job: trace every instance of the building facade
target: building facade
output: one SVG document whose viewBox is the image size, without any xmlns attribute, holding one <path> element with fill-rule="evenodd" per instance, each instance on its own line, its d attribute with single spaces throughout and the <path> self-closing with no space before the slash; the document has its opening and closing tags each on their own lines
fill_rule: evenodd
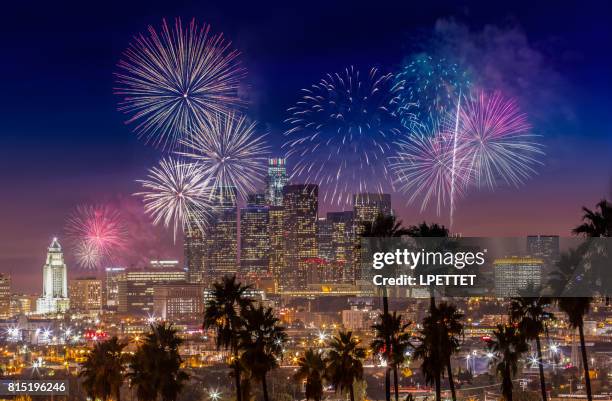
<svg viewBox="0 0 612 401">
<path fill-rule="evenodd" d="M 286 170 L 286 160 L 283 158 L 270 158 L 268 161 L 268 169 L 266 179 L 266 190 L 265 195 L 267 204 L 270 206 L 283 206 L 283 188 L 287 185 L 288 181 Z"/>
<path fill-rule="evenodd" d="M 544 262 L 541 258 L 523 257 L 514 257 L 503 258 L 494 260 L 493 264 L 494 268 L 495 296 L 502 298 L 515 297 L 519 296 L 522 291 L 530 287 L 538 288 L 542 283 L 542 271 Z"/>
<path fill-rule="evenodd" d="M 90 313 L 100 312 L 103 304 L 103 291 L 102 280 L 94 278 L 76 278 L 69 281 L 70 309 L 77 312 Z"/>
<path fill-rule="evenodd" d="M 262 193 L 261 195 L 250 195 L 246 207 L 240 209 L 240 269 L 242 275 L 261 275 L 267 273 L 269 269 L 270 236 L 268 231 L 269 227 L 269 209 L 265 204 L 265 199 Z"/>
<path fill-rule="evenodd" d="M 223 276 L 236 274 L 238 270 L 238 231 L 237 208 L 237 197 L 236 188 L 220 188 L 215 200 L 215 214 L 211 217 L 207 233 L 206 257 L 204 263 L 205 274 L 203 279 L 205 283 L 216 280 Z"/>
<path fill-rule="evenodd" d="M 204 285 L 190 283 L 188 284 L 166 284 L 155 286 L 153 298 L 154 309 L 153 310 L 154 316 L 159 317 L 165 320 L 180 320 L 184 319 L 195 320 L 200 319 L 204 311 L 205 304 L 204 293 Z"/>
<path fill-rule="evenodd" d="M 183 270 L 171 270 L 149 269 L 135 270 L 129 269 L 119 274 L 118 279 L 118 312 L 139 315 L 153 315 L 154 309 L 154 290 L 156 286 L 167 284 L 177 283 L 186 284 L 186 272 Z"/>
<path fill-rule="evenodd" d="M 126 267 L 107 267 L 105 270 L 104 286 L 103 293 L 103 305 L 104 309 L 111 311 L 117 311 L 119 302 L 118 295 L 119 297 L 119 281 L 121 274 L 126 271 Z"/>
<path fill-rule="evenodd" d="M 11 316 L 11 279 L 9 274 L 0 273 L 0 318 L 6 318 Z"/>
<path fill-rule="evenodd" d="M 42 295 L 37 301 L 37 313 L 41 314 L 66 312 L 69 308 L 69 304 L 67 278 L 67 267 L 64 261 L 63 252 L 60 244 L 57 238 L 53 238 L 52 242 L 47 251 L 46 262 L 43 267 L 43 291 Z"/>
</svg>

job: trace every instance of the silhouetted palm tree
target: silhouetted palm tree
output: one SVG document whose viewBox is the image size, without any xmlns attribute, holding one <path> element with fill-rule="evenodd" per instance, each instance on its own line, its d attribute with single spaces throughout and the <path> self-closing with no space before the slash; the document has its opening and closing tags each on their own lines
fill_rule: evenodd
<svg viewBox="0 0 612 401">
<path fill-rule="evenodd" d="M 252 304 L 252 300 L 247 297 L 246 293 L 250 288 L 250 286 L 243 285 L 237 281 L 235 276 L 226 276 L 219 282 L 213 283 L 213 289 L 212 298 L 207 302 L 204 317 L 203 327 L 206 329 L 213 329 L 216 333 L 216 343 L 217 349 L 225 349 L 230 351 L 232 355 L 231 366 L 234 370 L 234 376 L 236 391 L 236 397 L 237 401 L 242 401 L 240 366 L 238 351 L 239 334 L 244 325 L 240 312 Z"/>
<path fill-rule="evenodd" d="M 612 203 L 604 199 L 599 202 L 596 206 L 597 210 L 593 211 L 588 208 L 584 207 L 582 209 L 584 213 L 583 218 L 583 223 L 577 227 L 573 229 L 573 234 L 582 235 L 589 237 L 608 237 L 612 236 Z"/>
<path fill-rule="evenodd" d="M 132 387 L 136 387 L 137 397 L 142 401 L 153 401 L 159 398 L 163 401 L 175 401 L 188 378 L 187 374 L 181 369 L 182 360 L 179 354 L 179 346 L 184 341 L 177 336 L 177 331 L 172 324 L 163 323 L 151 325 L 150 330 L 133 356 L 129 375 Z"/>
<path fill-rule="evenodd" d="M 398 368 L 402 365 L 406 358 L 405 354 L 408 348 L 412 346 L 410 342 L 410 334 L 407 328 L 412 324 L 403 320 L 402 316 L 393 311 L 393 314 L 385 314 L 383 313 L 379 315 L 379 321 L 371 327 L 375 330 L 375 337 L 371 344 L 371 348 L 375 354 L 382 355 L 387 363 L 386 367 L 387 371 L 392 370 L 394 378 L 394 391 L 396 401 L 399 400 Z M 386 346 L 389 339 L 390 346 Z"/>
<path fill-rule="evenodd" d="M 534 340 L 536 344 L 542 400 L 547 401 L 546 391 L 540 335 L 547 333 L 546 323 L 554 319 L 554 315 L 546 310 L 552 302 L 550 298 L 546 297 L 524 296 L 512 298 L 509 311 L 510 321 L 517 324 L 520 332 L 522 333 L 526 340 Z M 534 294 L 533 288 L 526 290 L 530 293 Z"/>
<path fill-rule="evenodd" d="M 516 376 L 518 369 L 518 363 L 521 355 L 527 351 L 527 344 L 525 339 L 520 333 L 517 328 L 510 326 L 498 325 L 489 344 L 489 349 L 494 355 L 491 362 L 497 375 L 501 377 L 502 381 L 501 386 L 501 391 L 505 401 L 512 401 L 513 386 L 512 379 Z"/>
<path fill-rule="evenodd" d="M 329 345 L 330 349 L 326 358 L 327 370 L 327 378 L 337 391 L 344 393 L 348 392 L 350 396 L 350 401 L 355 401 L 354 389 L 353 385 L 355 381 L 359 381 L 363 379 L 363 361 L 366 355 L 365 349 L 359 346 L 359 341 L 353 336 L 351 331 L 340 331 L 337 336 L 333 337 Z"/>
<path fill-rule="evenodd" d="M 463 314 L 459 312 L 455 306 L 445 302 L 441 302 L 435 309 L 434 318 L 437 322 L 438 327 L 441 331 L 440 340 L 441 353 L 445 356 L 445 363 L 452 397 L 453 401 L 457 400 L 451 361 L 451 356 L 458 351 L 460 341 L 459 338 L 463 333 L 463 325 L 461 321 Z"/>
<path fill-rule="evenodd" d="M 293 378 L 300 383 L 305 380 L 305 394 L 306 400 L 312 399 L 315 401 L 321 401 L 323 394 L 323 379 L 325 372 L 325 362 L 321 352 L 309 348 L 298 361 L 298 369 Z"/>
<path fill-rule="evenodd" d="M 126 343 L 119 341 L 117 337 L 113 337 L 107 341 L 96 343 L 94 347 L 88 355 L 86 360 L 83 365 L 79 376 L 83 378 L 83 386 L 88 396 L 94 399 L 100 399 L 104 401 L 114 398 L 115 401 L 120 401 L 120 391 L 123 380 L 127 358 L 123 353 Z"/>
<path fill-rule="evenodd" d="M 365 223 L 363 228 L 362 237 L 375 238 L 398 238 L 409 233 L 407 229 L 402 226 L 402 222 L 396 220 L 395 216 L 391 215 L 385 215 L 381 213 L 376 218 L 374 221 Z M 382 287 L 383 315 L 389 315 L 388 293 L 385 285 Z M 390 401 L 390 367 L 388 366 L 385 372 L 385 392 L 386 400 Z M 385 345 L 386 349 L 391 349 L 390 338 L 385 338 Z M 386 244 L 380 244 L 379 248 L 384 246 Z M 382 249 L 377 249 L 377 251 L 382 251 Z"/>
<path fill-rule="evenodd" d="M 283 344 L 286 342 L 287 337 L 284 327 L 279 325 L 279 319 L 275 317 L 272 308 L 265 308 L 261 305 L 257 307 L 248 307 L 243 310 L 243 315 L 245 324 L 243 330 L 240 334 L 240 342 L 239 346 L 243 351 L 241 357 L 241 361 L 248 369 L 254 379 L 262 383 L 262 388 L 264 401 L 269 401 L 266 376 L 269 371 L 278 367 L 278 360 L 282 355 Z"/>
</svg>

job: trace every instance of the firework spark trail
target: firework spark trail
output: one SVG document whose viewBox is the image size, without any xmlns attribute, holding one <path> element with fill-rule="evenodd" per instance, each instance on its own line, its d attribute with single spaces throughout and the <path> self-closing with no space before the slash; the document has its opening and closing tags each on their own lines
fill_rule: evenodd
<svg viewBox="0 0 612 401">
<path fill-rule="evenodd" d="M 257 134 L 257 123 L 249 121 L 246 116 L 230 113 L 225 115 L 217 114 L 211 115 L 208 121 L 198 127 L 185 139 L 181 141 L 186 151 L 178 153 L 197 162 L 205 175 L 213 179 L 213 193 L 223 198 L 227 197 L 231 198 L 235 196 L 233 190 L 240 196 L 246 199 L 247 194 L 255 191 L 258 183 L 262 180 L 265 170 L 269 149 L 264 140 L 265 136 Z"/>
<path fill-rule="evenodd" d="M 411 57 L 402 69 L 396 76 L 396 85 L 400 86 L 398 106 L 396 111 L 404 126 L 409 129 L 416 125 L 422 124 L 430 119 L 444 118 L 445 114 L 455 110 L 458 96 L 461 92 L 465 92 L 471 85 L 467 72 L 458 65 L 443 58 L 435 58 L 423 53 Z"/>
<path fill-rule="evenodd" d="M 162 224 L 167 228 L 172 226 L 175 243 L 178 230 L 190 229 L 193 225 L 202 230 L 206 227 L 212 212 L 211 207 L 211 180 L 196 163 L 190 163 L 170 158 L 165 158 L 160 161 L 158 166 L 151 168 L 146 180 L 137 180 L 145 190 L 134 195 L 142 196 L 145 206 L 145 212 L 152 217 L 155 225 Z"/>
<path fill-rule="evenodd" d="M 285 133 L 288 139 L 282 146 L 287 149 L 286 157 L 292 159 L 295 167 L 291 178 L 300 178 L 308 182 L 317 182 L 322 189 L 324 201 L 338 204 L 351 202 L 351 194 L 355 192 L 384 192 L 382 182 L 388 182 L 387 158 L 394 153 L 394 141 L 398 139 L 401 126 L 393 113 L 397 107 L 397 92 L 401 89 L 401 85 L 394 85 L 392 74 L 382 74 L 375 68 L 362 75 L 356 68 L 350 67 L 341 73 L 328 74 L 317 83 L 302 91 L 303 97 L 288 110 L 292 115 L 284 121 L 291 127 Z"/>
<path fill-rule="evenodd" d="M 449 218 L 450 223 L 448 229 L 452 231 L 454 223 L 455 196 L 455 186 L 457 150 L 458 129 L 459 123 L 459 118 L 461 107 L 461 90 L 459 90 L 456 109 L 455 114 L 455 125 L 453 131 L 453 141 L 452 160 L 451 183 L 450 203 Z"/>
<path fill-rule="evenodd" d="M 536 141 L 538 136 L 530 132 L 531 128 L 526 115 L 521 112 L 515 100 L 506 98 L 498 92 L 488 93 L 481 90 L 466 98 L 462 107 L 459 111 L 458 139 L 460 143 L 460 156 L 469 168 L 472 175 L 471 181 L 478 187 L 486 186 L 492 189 L 501 181 L 511 185 L 517 186 L 536 173 L 534 167 L 543 163 L 539 160 L 544 153 L 542 145 Z"/>
<path fill-rule="evenodd" d="M 452 197 L 462 195 L 467 185 L 470 175 L 461 159 L 454 159 L 453 155 L 456 150 L 452 130 L 452 124 L 445 120 L 432 120 L 427 124 L 415 125 L 405 138 L 397 142 L 399 149 L 398 155 L 391 160 L 390 169 L 394 172 L 397 189 L 408 195 L 408 202 L 412 203 L 421 197 L 421 212 L 425 209 L 431 201 L 436 203 L 436 210 L 439 215 L 442 208 Z"/>
<path fill-rule="evenodd" d="M 231 49 L 231 43 L 225 40 L 222 34 L 211 34 L 209 24 L 198 25 L 194 19 L 185 27 L 177 17 L 173 29 L 163 20 L 160 33 L 150 26 L 148 36 L 140 35 L 135 38 L 124 53 L 124 58 L 118 62 L 119 72 L 115 73 L 116 83 L 115 93 L 123 97 L 118 109 L 130 115 L 126 123 L 134 123 L 136 132 L 148 142 L 163 149 L 174 149 L 179 139 L 184 138 L 189 129 L 202 123 L 210 112 L 224 113 L 243 104 L 238 95 L 240 81 L 245 77 L 245 71 L 240 65 L 238 51 Z"/>
<path fill-rule="evenodd" d="M 66 226 L 66 232 L 68 237 L 75 245 L 77 258 L 83 267 L 92 268 L 97 267 L 103 260 L 114 260 L 116 253 L 126 246 L 127 236 L 127 230 L 121 216 L 120 212 L 106 205 L 89 205 L 87 206 L 78 206 L 74 212 L 69 216 Z"/>
</svg>

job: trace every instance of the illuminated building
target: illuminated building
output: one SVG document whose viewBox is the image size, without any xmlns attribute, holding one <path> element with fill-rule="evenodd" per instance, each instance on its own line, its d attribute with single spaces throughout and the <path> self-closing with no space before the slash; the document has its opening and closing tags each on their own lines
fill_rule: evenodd
<svg viewBox="0 0 612 401">
<path fill-rule="evenodd" d="M 314 184 L 304 184 L 300 185 L 285 185 L 283 202 L 284 210 L 284 246 L 285 260 L 282 277 L 279 283 L 280 290 L 300 290 L 307 287 L 308 261 L 318 256 L 317 239 L 316 235 L 318 203 L 318 186 Z"/>
<path fill-rule="evenodd" d="M 227 275 L 232 275 L 237 273 L 237 245 L 238 230 L 237 221 L 237 208 L 236 204 L 237 196 L 235 188 L 221 188 L 219 193 L 216 197 L 214 209 L 216 214 L 211 218 L 207 234 L 207 252 L 204 264 L 205 271 L 204 282 L 208 282 L 216 280 Z"/>
<path fill-rule="evenodd" d="M 52 313 L 60 313 L 69 310 L 69 304 L 67 280 L 67 268 L 64 262 L 62 249 L 57 238 L 53 238 L 52 242 L 48 249 L 45 265 L 43 267 L 43 291 L 42 295 L 37 301 L 37 313 L 41 314 Z"/>
<path fill-rule="evenodd" d="M 282 279 L 282 271 L 285 263 L 284 246 L 284 230 L 283 226 L 284 222 L 284 208 L 281 206 L 270 206 L 268 211 L 269 215 L 268 229 L 269 239 L 269 271 L 273 276 L 275 292 L 277 292 Z"/>
<path fill-rule="evenodd" d="M 36 312 L 36 308 L 37 296 L 30 294 L 13 294 L 11 302 L 11 315 L 14 316 L 22 314 L 25 315 Z"/>
<path fill-rule="evenodd" d="M 11 316 L 11 282 L 10 275 L 4 273 L 0 273 L 0 318 L 5 318 Z"/>
<path fill-rule="evenodd" d="M 104 308 L 110 311 L 116 311 L 118 307 L 119 281 L 119 276 L 126 271 L 125 267 L 109 267 L 105 269 L 105 275 L 103 297 L 103 302 Z"/>
<path fill-rule="evenodd" d="M 179 268 L 179 261 L 177 260 L 152 260 L 148 263 L 152 269 L 175 269 Z"/>
<path fill-rule="evenodd" d="M 191 222 L 185 229 L 184 238 L 184 255 L 185 265 L 187 270 L 188 280 L 193 283 L 199 283 L 203 282 L 205 275 L 205 268 L 204 264 L 207 251 L 207 244 L 202 231 L 195 222 Z"/>
<path fill-rule="evenodd" d="M 503 258 L 494 260 L 493 264 L 494 268 L 495 294 L 498 297 L 514 297 L 519 296 L 521 291 L 526 289 L 531 286 L 538 288 L 541 284 L 542 270 L 544 262 L 539 258 L 512 256 L 514 257 Z"/>
<path fill-rule="evenodd" d="M 269 223 L 269 211 L 267 206 L 265 206 L 265 199 L 262 193 L 259 195 L 250 195 L 248 201 L 247 206 L 240 209 L 240 242 L 241 250 L 240 259 L 241 273 L 244 275 L 256 275 L 268 272 L 269 264 L 269 259 L 270 239 L 268 231 Z"/>
<path fill-rule="evenodd" d="M 204 298 L 204 286 L 200 284 L 188 284 L 181 283 L 177 284 L 167 284 L 155 286 L 153 298 L 154 307 L 153 312 L 154 316 L 164 319 L 172 320 L 188 318 L 195 319 L 199 319 L 204 312 L 205 301 Z"/>
<path fill-rule="evenodd" d="M 184 270 L 172 269 L 156 269 L 136 270 L 128 269 L 118 275 L 118 312 L 139 315 L 152 315 L 154 304 L 154 288 L 159 285 L 179 282 L 184 283 L 186 280 L 186 273 Z"/>
<path fill-rule="evenodd" d="M 529 256 L 543 259 L 544 262 L 545 274 L 553 271 L 557 262 L 559 261 L 560 253 L 559 236 L 553 235 L 531 235 L 527 237 L 527 252 Z"/>
<path fill-rule="evenodd" d="M 270 206 L 283 206 L 283 189 L 287 184 L 288 180 L 286 172 L 286 160 L 283 158 L 270 158 L 268 161 L 268 173 L 266 177 L 266 191 L 265 195 L 267 204 Z"/>
<path fill-rule="evenodd" d="M 69 284 L 70 304 L 71 310 L 81 312 L 99 312 L 102 307 L 102 281 L 95 278 L 78 278 L 70 280 Z"/>
<path fill-rule="evenodd" d="M 355 280 L 363 280 L 360 263 L 361 264 L 360 246 L 361 236 L 364 230 L 365 223 L 370 223 L 374 221 L 378 215 L 382 215 L 387 216 L 392 215 L 391 202 L 391 198 L 390 194 L 371 193 L 360 193 L 353 196 L 353 224 L 354 240 L 353 249 L 354 255 L 352 268 L 354 271 L 353 275 Z"/>
</svg>

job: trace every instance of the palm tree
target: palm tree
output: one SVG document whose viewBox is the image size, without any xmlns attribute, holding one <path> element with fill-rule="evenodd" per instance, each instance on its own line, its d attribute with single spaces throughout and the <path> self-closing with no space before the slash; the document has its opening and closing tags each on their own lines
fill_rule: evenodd
<svg viewBox="0 0 612 401">
<path fill-rule="evenodd" d="M 441 378 L 445 364 L 445 359 L 441 347 L 441 339 L 442 331 L 438 325 L 437 309 L 434 305 L 430 310 L 428 315 L 423 319 L 422 326 L 418 336 L 419 344 L 415 349 L 414 358 L 422 361 L 421 368 L 427 384 L 434 384 L 436 395 L 436 401 L 441 401 Z"/>
<path fill-rule="evenodd" d="M 229 350 L 232 354 L 232 360 L 231 365 L 234 370 L 234 376 L 236 391 L 236 401 L 242 401 L 241 382 L 240 368 L 238 351 L 239 343 L 239 334 L 244 325 L 240 312 L 252 304 L 252 300 L 246 297 L 246 292 L 252 287 L 240 284 L 234 276 L 226 276 L 219 282 L 213 283 L 213 291 L 212 298 L 207 303 L 205 312 L 203 325 L 204 329 L 213 329 L 216 333 L 216 343 L 217 349 L 224 349 Z"/>
<path fill-rule="evenodd" d="M 132 387 L 136 387 L 138 399 L 142 401 L 155 401 L 159 397 L 164 401 L 175 401 L 188 378 L 187 374 L 181 369 L 182 360 L 179 354 L 179 347 L 184 341 L 177 336 L 177 331 L 172 324 L 163 323 L 152 325 L 144 340 L 133 356 L 131 366 L 132 370 L 129 375 Z"/>
<path fill-rule="evenodd" d="M 372 326 L 375 332 L 375 337 L 371 344 L 371 347 L 374 353 L 382 355 L 387 363 L 386 368 L 386 376 L 389 370 L 393 370 L 394 382 L 395 401 L 399 400 L 398 370 L 405 360 L 405 354 L 408 348 L 412 346 L 410 342 L 410 333 L 407 331 L 412 322 L 405 322 L 401 316 L 393 312 L 393 314 L 380 314 L 378 323 Z M 389 339 L 390 347 L 386 346 Z"/>
<path fill-rule="evenodd" d="M 374 221 L 364 223 L 363 231 L 361 235 L 362 237 L 375 238 L 397 238 L 409 234 L 408 230 L 403 227 L 401 221 L 397 221 L 394 215 L 386 215 L 381 213 L 376 217 Z M 388 295 L 386 286 L 382 286 L 383 315 L 388 316 L 389 312 Z M 386 400 L 390 401 L 390 367 L 388 364 L 385 374 L 385 392 Z M 385 349 L 391 349 L 391 341 L 389 337 L 385 337 Z M 385 244 L 379 244 L 383 246 Z"/>
<path fill-rule="evenodd" d="M 351 331 L 340 331 L 337 336 L 333 337 L 329 345 L 330 349 L 326 358 L 327 378 L 337 391 L 344 393 L 348 392 L 350 396 L 350 401 L 355 401 L 354 388 L 353 384 L 357 380 L 363 380 L 363 361 L 366 355 L 365 349 L 358 346 L 359 342 L 353 335 Z"/>
<path fill-rule="evenodd" d="M 588 237 L 608 237 L 612 236 L 612 203 L 604 199 L 596 205 L 596 210 L 594 211 L 586 207 L 581 208 L 584 212 L 583 219 L 583 223 L 571 231 L 577 235 L 582 235 Z"/>
<path fill-rule="evenodd" d="M 282 355 L 283 345 L 286 341 L 287 337 L 284 327 L 279 325 L 279 319 L 275 317 L 272 308 L 265 308 L 261 305 L 257 307 L 249 307 L 243 310 L 243 315 L 245 324 L 243 330 L 240 334 L 240 343 L 239 347 L 243 350 L 241 357 L 241 361 L 249 370 L 253 378 L 262 383 L 262 388 L 264 401 L 269 401 L 266 376 L 269 371 L 278 367 L 278 360 Z"/>
<path fill-rule="evenodd" d="M 528 341 L 535 341 L 537 353 L 542 400 L 546 401 L 547 398 L 546 391 L 540 335 L 547 332 L 546 325 L 547 322 L 554 319 L 554 314 L 545 310 L 551 303 L 551 299 L 546 297 L 522 296 L 512 298 L 509 311 L 510 322 L 517 324 L 519 330 Z M 527 289 L 528 293 L 534 293 L 532 289 Z"/>
<path fill-rule="evenodd" d="M 455 306 L 445 302 L 441 302 L 435 309 L 434 318 L 441 333 L 439 337 L 440 341 L 441 354 L 445 356 L 445 363 L 452 397 L 453 401 L 457 400 L 451 361 L 451 356 L 458 351 L 459 345 L 459 338 L 463 333 L 463 325 L 461 321 L 463 314 L 459 312 Z"/>
<path fill-rule="evenodd" d="M 513 386 L 512 379 L 516 376 L 518 369 L 518 363 L 522 354 L 527 351 L 527 344 L 524 337 L 520 333 L 517 328 L 510 326 L 498 325 L 493 334 L 493 338 L 489 343 L 489 349 L 495 357 L 491 359 L 491 364 L 493 364 L 495 372 L 502 378 L 501 389 L 505 401 L 512 401 Z"/>
<path fill-rule="evenodd" d="M 305 380 L 305 394 L 306 400 L 312 399 L 315 401 L 321 401 L 323 394 L 323 379 L 325 371 L 325 362 L 322 356 L 322 353 L 309 348 L 298 361 L 298 369 L 293 378 L 300 383 Z"/>
<path fill-rule="evenodd" d="M 114 398 L 115 401 L 120 401 L 120 391 L 123 380 L 125 368 L 127 360 L 123 352 L 123 350 L 127 344 L 119 341 L 116 336 L 104 342 L 98 342 L 88 356 L 79 375 L 84 379 L 83 384 L 88 396 L 94 399 L 98 398 L 104 401 Z"/>
</svg>

